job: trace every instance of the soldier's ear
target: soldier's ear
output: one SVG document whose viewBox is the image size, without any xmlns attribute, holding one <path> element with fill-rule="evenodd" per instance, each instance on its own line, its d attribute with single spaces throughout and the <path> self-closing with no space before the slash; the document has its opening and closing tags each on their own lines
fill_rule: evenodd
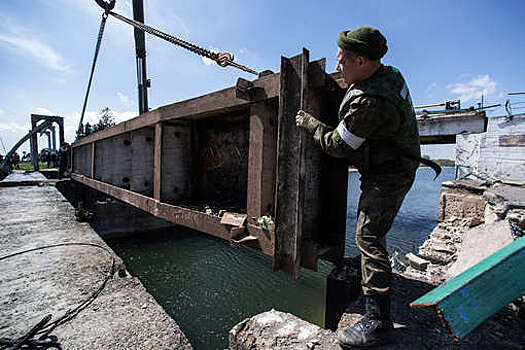
<svg viewBox="0 0 525 350">
<path fill-rule="evenodd" d="M 366 60 L 363 56 L 359 55 L 356 58 L 356 60 L 359 66 L 363 66 L 366 62 Z"/>
</svg>

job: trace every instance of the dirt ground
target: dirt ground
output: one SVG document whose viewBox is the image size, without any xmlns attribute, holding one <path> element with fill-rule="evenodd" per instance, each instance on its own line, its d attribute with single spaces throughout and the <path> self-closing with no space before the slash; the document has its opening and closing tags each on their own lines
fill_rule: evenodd
<svg viewBox="0 0 525 350">
<path fill-rule="evenodd" d="M 146 291 L 144 287 L 137 278 L 121 273 L 125 277 L 119 277 L 118 271 L 123 269 L 122 262 L 97 235 L 88 224 L 75 222 L 74 210 L 55 187 L 49 186 L 0 187 L 0 257 L 28 249 L 64 242 L 83 242 L 94 243 L 107 248 L 110 252 L 94 247 L 78 246 L 64 246 L 32 252 L 0 260 L 0 338 L 17 338 L 22 336 L 47 314 L 52 314 L 52 321 L 73 309 L 96 291 L 107 275 L 114 257 L 116 270 L 99 296 L 73 319 L 55 329 L 51 334 L 56 336 L 63 349 L 191 349 L 191 345 L 177 325 Z"/>
</svg>

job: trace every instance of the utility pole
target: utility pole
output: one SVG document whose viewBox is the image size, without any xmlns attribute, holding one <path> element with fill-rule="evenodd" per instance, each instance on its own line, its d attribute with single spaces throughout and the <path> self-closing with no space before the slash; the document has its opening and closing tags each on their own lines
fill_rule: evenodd
<svg viewBox="0 0 525 350">
<path fill-rule="evenodd" d="M 149 110 L 148 106 L 147 89 L 150 85 L 146 72 L 146 60 L 145 37 L 145 32 L 136 28 L 134 30 L 136 53 L 137 74 L 138 84 L 138 105 L 140 114 L 147 112 Z M 144 23 L 144 19 L 143 0 L 133 0 L 133 8 L 134 20 Z"/>
</svg>

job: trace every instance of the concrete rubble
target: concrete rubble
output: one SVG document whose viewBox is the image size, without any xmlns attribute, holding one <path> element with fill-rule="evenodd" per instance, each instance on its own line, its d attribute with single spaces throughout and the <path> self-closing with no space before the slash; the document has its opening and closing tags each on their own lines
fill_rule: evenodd
<svg viewBox="0 0 525 350">
<path fill-rule="evenodd" d="M 272 310 L 244 320 L 235 326 L 229 333 L 230 350 L 267 349 L 283 349 L 306 350 L 315 349 L 319 350 L 340 349 L 336 342 L 336 338 L 334 333 L 312 324 L 297 317 L 291 314 L 277 311 L 272 309 Z"/>
<path fill-rule="evenodd" d="M 443 183 L 440 211 L 440 222 L 432 232 L 416 254 L 409 253 L 406 257 L 410 265 L 403 274 L 416 278 L 427 280 L 434 284 L 439 284 L 459 274 L 497 251 L 525 233 L 525 186 L 517 183 L 504 183 L 500 182 L 493 184 L 478 180 L 460 180 Z"/>
</svg>

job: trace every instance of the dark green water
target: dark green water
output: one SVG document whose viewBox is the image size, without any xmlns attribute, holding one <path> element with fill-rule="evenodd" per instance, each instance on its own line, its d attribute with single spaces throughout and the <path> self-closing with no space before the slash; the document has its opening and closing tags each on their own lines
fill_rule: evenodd
<svg viewBox="0 0 525 350">
<path fill-rule="evenodd" d="M 178 324 L 196 349 L 223 349 L 228 347 L 228 331 L 236 324 L 244 319 L 273 308 L 290 313 L 322 326 L 324 322 L 324 306 L 325 278 L 331 270 L 331 264 L 321 262 L 319 272 L 302 270 L 300 278 L 295 282 L 286 273 L 272 273 L 270 258 L 246 248 L 231 248 L 229 243 L 188 229 L 180 228 L 162 232 L 146 233 L 128 238 L 108 241 L 108 243 L 125 262 L 132 275 L 139 277 L 148 290 Z M 415 184 L 404 203 L 389 235 L 389 244 L 404 252 L 410 251 L 422 243 L 435 225 L 438 213 L 441 182 L 453 178 L 454 173 L 452 168 L 443 169 L 443 174 L 434 183 L 431 169 L 419 169 Z M 355 216 L 359 194 L 359 174 L 351 173 L 349 180 L 349 190 L 346 255 L 354 255 L 358 252 L 354 242 Z"/>
</svg>

